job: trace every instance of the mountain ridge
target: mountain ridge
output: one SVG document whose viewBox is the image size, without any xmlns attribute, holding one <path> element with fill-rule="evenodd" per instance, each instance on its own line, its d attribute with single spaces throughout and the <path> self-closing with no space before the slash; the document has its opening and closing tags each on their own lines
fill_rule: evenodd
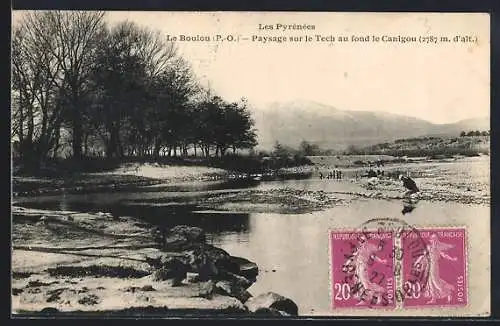
<svg viewBox="0 0 500 326">
<path fill-rule="evenodd" d="M 386 112 L 341 110 L 332 106 L 312 101 L 299 100 L 288 102 L 272 102 L 267 104 L 265 108 L 255 109 L 254 115 L 259 143 L 259 148 L 268 150 L 272 148 L 277 141 L 286 146 L 297 147 L 302 140 L 306 140 L 323 148 L 339 150 L 344 149 L 351 145 L 362 146 L 393 141 L 397 139 L 425 136 L 458 136 L 461 131 L 476 130 L 490 130 L 490 121 L 488 117 L 467 119 L 461 120 L 454 123 L 436 124 L 419 118 Z"/>
</svg>

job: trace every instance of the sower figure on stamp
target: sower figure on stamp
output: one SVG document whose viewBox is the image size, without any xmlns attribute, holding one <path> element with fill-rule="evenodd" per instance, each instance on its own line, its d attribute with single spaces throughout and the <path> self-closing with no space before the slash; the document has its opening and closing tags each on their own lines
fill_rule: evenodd
<svg viewBox="0 0 500 326">
<path fill-rule="evenodd" d="M 415 265 L 421 264 L 424 274 L 422 279 L 427 280 L 425 296 L 431 298 L 427 303 L 435 303 L 437 299 L 447 298 L 448 304 L 452 299 L 452 292 L 454 291 L 455 287 L 440 277 L 439 268 L 439 262 L 440 258 L 444 258 L 450 261 L 457 261 L 457 257 L 452 257 L 444 252 L 454 247 L 454 245 L 440 242 L 437 235 L 433 234 L 427 247 L 428 259 L 424 259 L 422 254 L 415 262 Z"/>
<path fill-rule="evenodd" d="M 379 249 L 377 245 L 365 241 L 360 243 L 355 255 L 354 260 L 354 265 L 356 272 L 357 270 L 358 281 L 361 286 L 361 290 L 356 293 L 360 299 L 359 305 L 364 303 L 362 296 L 363 290 L 366 290 L 368 292 L 381 294 L 386 292 L 385 288 L 376 283 L 372 282 L 370 278 L 369 271 L 369 266 L 373 264 L 374 262 L 382 264 L 386 264 L 388 262 L 384 259 L 382 259 L 375 254 Z"/>
</svg>

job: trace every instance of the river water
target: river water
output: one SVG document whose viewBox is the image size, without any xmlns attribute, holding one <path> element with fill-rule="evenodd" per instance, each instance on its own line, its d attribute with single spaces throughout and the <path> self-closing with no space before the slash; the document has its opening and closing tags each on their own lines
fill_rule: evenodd
<svg viewBox="0 0 500 326">
<path fill-rule="evenodd" d="M 137 191 L 67 195 L 43 196 L 21 200 L 18 204 L 28 207 L 84 211 L 110 211 L 114 214 L 140 217 L 150 222 L 167 226 L 182 224 L 198 226 L 206 230 L 209 242 L 224 249 L 233 255 L 247 258 L 257 263 L 260 270 L 257 281 L 249 290 L 254 295 L 269 291 L 273 291 L 288 297 L 298 303 L 300 315 L 331 315 L 330 296 L 328 230 L 332 228 L 356 228 L 370 218 L 399 218 L 412 225 L 426 224 L 430 222 L 441 225 L 460 224 L 474 228 L 473 220 L 489 220 L 490 206 L 464 205 L 453 203 L 431 202 L 420 201 L 410 214 L 402 215 L 403 202 L 396 200 L 357 199 L 347 206 L 340 206 L 310 213 L 299 214 L 251 213 L 234 213 L 211 211 L 200 211 L 194 206 L 184 204 L 182 199 L 204 191 L 233 191 L 239 188 L 273 189 L 280 188 L 292 188 L 304 190 L 317 190 L 346 192 L 355 191 L 357 186 L 352 183 L 313 179 L 245 184 L 221 184 L 187 185 L 175 187 L 148 187 Z M 474 233 L 490 231 L 483 227 Z M 473 241 L 480 241 L 479 233 Z"/>
</svg>

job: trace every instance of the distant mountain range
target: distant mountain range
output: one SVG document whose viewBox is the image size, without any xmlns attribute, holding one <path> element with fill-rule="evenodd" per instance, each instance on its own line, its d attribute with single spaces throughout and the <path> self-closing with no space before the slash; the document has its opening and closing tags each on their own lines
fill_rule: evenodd
<svg viewBox="0 0 500 326">
<path fill-rule="evenodd" d="M 386 142 L 391 142 L 397 139 L 424 136 L 459 136 L 461 131 L 478 130 L 490 130 L 490 121 L 489 117 L 465 120 L 450 124 L 436 124 L 417 118 L 381 112 L 361 111 L 350 111 L 340 110 L 330 106 L 308 101 L 295 101 L 284 103 L 272 103 L 266 108 L 254 110 L 254 115 L 260 148 L 268 150 L 272 148 L 276 141 L 288 146 L 296 147 L 303 139 L 318 145 L 324 149 L 343 149 L 350 145 L 363 146 Z"/>
</svg>

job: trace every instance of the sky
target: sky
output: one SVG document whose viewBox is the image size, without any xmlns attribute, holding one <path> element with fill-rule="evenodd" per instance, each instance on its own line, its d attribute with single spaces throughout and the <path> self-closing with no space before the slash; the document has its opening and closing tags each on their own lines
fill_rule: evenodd
<svg viewBox="0 0 500 326">
<path fill-rule="evenodd" d="M 488 14 L 398 13 L 329 13 L 215 12 L 211 13 L 114 11 L 106 13 L 106 20 L 112 24 L 126 19 L 161 32 L 165 37 L 196 36 L 240 36 L 240 42 L 221 41 L 177 41 L 179 53 L 191 63 L 194 72 L 204 85 L 208 86 L 226 100 L 233 101 L 245 96 L 254 108 L 265 109 L 270 102 L 312 101 L 332 106 L 342 110 L 370 110 L 412 116 L 436 123 L 450 123 L 465 119 L 490 116 L 490 51 L 489 18 Z M 357 37 L 386 36 L 445 36 L 450 37 L 470 35 L 478 40 L 472 43 L 452 42 L 435 44 L 412 42 L 408 43 L 390 42 L 304 42 L 266 43 L 251 41 L 252 37 L 286 37 L 307 35 L 316 40 L 316 35 Z M 314 25 L 314 30 L 275 30 L 277 25 L 303 24 Z M 272 25 L 274 30 L 260 30 L 259 25 Z"/>
</svg>

